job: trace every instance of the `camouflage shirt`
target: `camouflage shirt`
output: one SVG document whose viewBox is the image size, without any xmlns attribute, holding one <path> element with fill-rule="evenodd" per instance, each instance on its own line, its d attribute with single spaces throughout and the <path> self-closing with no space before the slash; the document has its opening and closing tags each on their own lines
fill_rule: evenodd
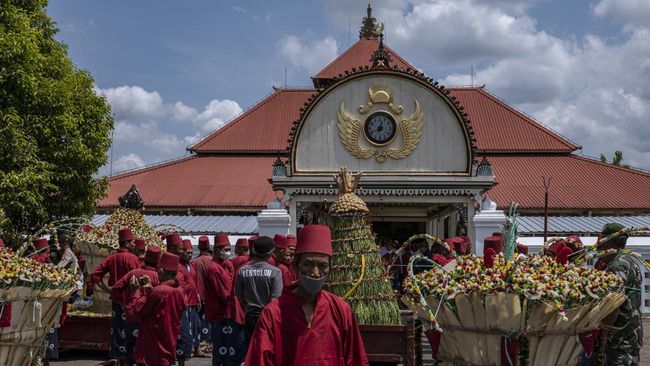
<svg viewBox="0 0 650 366">
<path fill-rule="evenodd" d="M 618 253 L 608 265 L 606 270 L 616 275 L 624 281 L 625 292 L 627 299 L 619 308 L 619 314 L 613 326 L 614 329 L 609 331 L 607 337 L 607 342 L 605 348 L 606 364 L 609 366 L 632 366 L 639 365 L 639 352 L 643 345 L 643 334 L 642 321 L 640 312 L 641 298 L 641 289 L 642 277 L 640 269 L 632 255 L 624 253 Z"/>
</svg>

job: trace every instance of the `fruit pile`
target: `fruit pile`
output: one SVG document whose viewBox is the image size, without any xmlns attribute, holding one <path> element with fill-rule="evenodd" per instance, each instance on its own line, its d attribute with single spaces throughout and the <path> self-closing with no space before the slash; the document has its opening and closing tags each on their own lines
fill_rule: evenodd
<svg viewBox="0 0 650 366">
<path fill-rule="evenodd" d="M 502 254 L 497 254 L 491 267 L 485 265 L 483 258 L 471 255 L 459 257 L 454 268 L 449 271 L 438 269 L 430 270 L 408 278 L 405 282 L 405 290 L 416 298 L 420 296 L 419 292 L 425 297 L 430 295 L 450 301 L 459 293 L 469 294 L 473 292 L 484 295 L 500 292 L 513 293 L 530 300 L 538 300 L 552 304 L 560 310 L 597 301 L 610 293 L 621 291 L 622 281 L 613 274 L 570 263 L 565 265 L 559 263 L 553 258 L 534 254 L 529 256 L 519 256 L 507 262 Z"/>
<path fill-rule="evenodd" d="M 48 263 L 40 263 L 28 258 L 18 256 L 14 252 L 7 250 L 0 250 L 0 289 L 7 289 L 17 287 L 25 287 L 37 290 L 66 290 L 74 287 L 78 277 L 76 273 L 60 268 Z"/>
<path fill-rule="evenodd" d="M 85 242 L 94 244 L 101 248 L 110 250 L 114 250 L 119 247 L 118 238 L 118 233 L 121 228 L 126 227 L 130 227 L 135 237 L 145 239 L 148 245 L 162 246 L 163 242 L 160 237 L 156 232 L 145 220 L 143 215 L 137 210 L 126 208 L 119 208 L 111 215 L 104 225 L 95 227 L 87 226 L 78 234 L 78 239 Z"/>
</svg>

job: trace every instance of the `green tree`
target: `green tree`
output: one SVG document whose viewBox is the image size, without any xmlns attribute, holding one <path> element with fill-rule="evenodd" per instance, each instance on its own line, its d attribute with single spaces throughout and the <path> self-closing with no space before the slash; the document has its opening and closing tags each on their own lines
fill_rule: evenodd
<svg viewBox="0 0 650 366">
<path fill-rule="evenodd" d="M 619 166 L 625 168 L 630 168 L 630 165 L 626 164 L 622 164 L 623 156 L 623 152 L 619 150 L 618 150 L 614 152 L 614 153 L 611 164 L 615 166 Z M 605 155 L 601 153 L 600 157 L 600 161 L 604 163 L 608 163 L 608 161 Z"/>
<path fill-rule="evenodd" d="M 67 54 L 67 46 L 53 38 L 58 30 L 46 11 L 47 0 L 2 0 L 0 4 L 0 204 L 10 221 L 3 229 L 6 238 L 30 233 L 46 223 L 59 218 L 93 214 L 97 200 L 104 196 L 107 185 L 106 178 L 95 179 L 98 169 L 107 162 L 106 152 L 110 145 L 109 133 L 114 126 L 107 101 L 95 92 L 92 78 L 87 71 L 78 70 Z"/>
</svg>

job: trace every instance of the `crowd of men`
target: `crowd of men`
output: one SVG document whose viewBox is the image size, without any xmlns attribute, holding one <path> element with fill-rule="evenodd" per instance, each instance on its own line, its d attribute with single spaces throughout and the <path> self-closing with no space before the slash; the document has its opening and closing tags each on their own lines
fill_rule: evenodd
<svg viewBox="0 0 650 366">
<path fill-rule="evenodd" d="M 198 243 L 199 255 L 193 259 L 192 243 L 175 233 L 167 234 L 165 252 L 134 237 L 129 227 L 119 230 L 119 249 L 104 260 L 90 276 L 90 283 L 109 293 L 112 304 L 112 314 L 110 354 L 124 365 L 168 366 L 177 364 L 181 366 L 200 349 L 201 342 L 212 341 L 212 365 L 307 365 L 368 365 L 366 353 L 354 315 L 349 305 L 340 298 L 321 289 L 329 273 L 332 250 L 330 229 L 323 225 L 308 225 L 301 229 L 298 237 L 277 235 L 273 238 L 264 236 L 238 240 L 235 244 L 236 255 L 231 255 L 231 244 L 226 234 L 215 235 L 212 249 L 207 236 L 200 237 Z"/>
<path fill-rule="evenodd" d="M 133 236 L 129 227 L 119 230 L 119 249 L 104 260 L 90 276 L 89 284 L 110 293 L 112 314 L 110 354 L 124 365 L 171 366 L 182 365 L 200 349 L 201 342 L 212 342 L 212 365 L 368 365 L 367 356 L 354 315 L 349 305 L 340 298 L 321 289 L 329 275 L 332 252 L 330 229 L 323 225 L 306 225 L 297 236 L 253 237 L 235 242 L 235 255 L 231 255 L 231 244 L 226 234 L 216 234 L 212 248 L 207 236 L 200 236 L 198 243 L 199 255 L 194 259 L 192 243 L 173 232 L 165 237 L 166 251 Z M 614 273 L 624 281 L 626 301 L 603 321 L 601 329 L 587 331 L 579 335 L 584 351 L 579 360 L 579 366 L 596 365 L 595 352 L 600 346 L 604 351 L 605 365 L 639 365 L 643 336 L 641 316 L 641 272 L 638 259 L 625 248 L 628 236 L 624 233 L 601 242 L 596 268 Z M 425 239 L 415 240 L 411 248 L 400 248 L 393 242 L 384 242 L 379 249 L 387 267 L 397 262 L 403 265 L 413 256 L 414 273 L 431 268 L 430 261 L 417 262 L 422 256 L 443 266 L 454 257 L 449 251 L 465 254 L 472 250 L 468 238 L 458 237 L 433 245 Z M 78 269 L 78 248 L 63 237 L 60 252 L 50 252 L 48 240 L 34 239 L 35 252 L 30 255 L 39 262 L 53 262 L 63 268 Z M 577 234 L 554 242 L 541 252 L 565 264 L 586 249 Z M 492 257 L 503 250 L 503 240 L 498 232 L 484 239 L 484 258 Z M 56 329 L 52 327 L 45 360 L 56 357 Z M 612 223 L 604 226 L 601 235 L 604 239 L 624 229 L 621 224 Z M 401 281 L 405 275 L 403 266 L 393 275 Z M 528 247 L 517 245 L 517 252 L 526 255 Z"/>
</svg>

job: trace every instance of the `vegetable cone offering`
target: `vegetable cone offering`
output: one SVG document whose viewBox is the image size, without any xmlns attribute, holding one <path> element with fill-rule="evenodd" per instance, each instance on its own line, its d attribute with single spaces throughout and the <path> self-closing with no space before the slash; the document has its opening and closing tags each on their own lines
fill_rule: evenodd
<svg viewBox="0 0 650 366">
<path fill-rule="evenodd" d="M 387 272 L 381 262 L 381 258 L 368 223 L 368 209 L 365 203 L 354 193 L 361 174 L 354 176 L 344 166 L 334 178 L 340 188 L 340 194 L 329 210 L 331 221 L 333 252 L 332 266 L 325 289 L 343 298 L 351 305 L 360 324 L 376 324 L 393 325 L 400 324 L 400 317 L 398 305 L 388 279 Z"/>
<path fill-rule="evenodd" d="M 405 303 L 421 317 L 433 315 L 443 330 L 439 357 L 456 364 L 500 364 L 503 352 L 499 352 L 499 346 L 517 344 L 515 357 L 519 360 L 519 365 L 567 365 L 576 364 L 582 347 L 576 338 L 578 334 L 596 328 L 601 320 L 625 300 L 621 280 L 613 274 L 573 264 L 560 264 L 552 258 L 536 255 L 515 257 L 507 261 L 502 254 L 496 254 L 490 267 L 485 265 L 483 258 L 471 255 L 459 257 L 455 265 L 423 272 L 408 279 L 405 284 Z"/>
</svg>

